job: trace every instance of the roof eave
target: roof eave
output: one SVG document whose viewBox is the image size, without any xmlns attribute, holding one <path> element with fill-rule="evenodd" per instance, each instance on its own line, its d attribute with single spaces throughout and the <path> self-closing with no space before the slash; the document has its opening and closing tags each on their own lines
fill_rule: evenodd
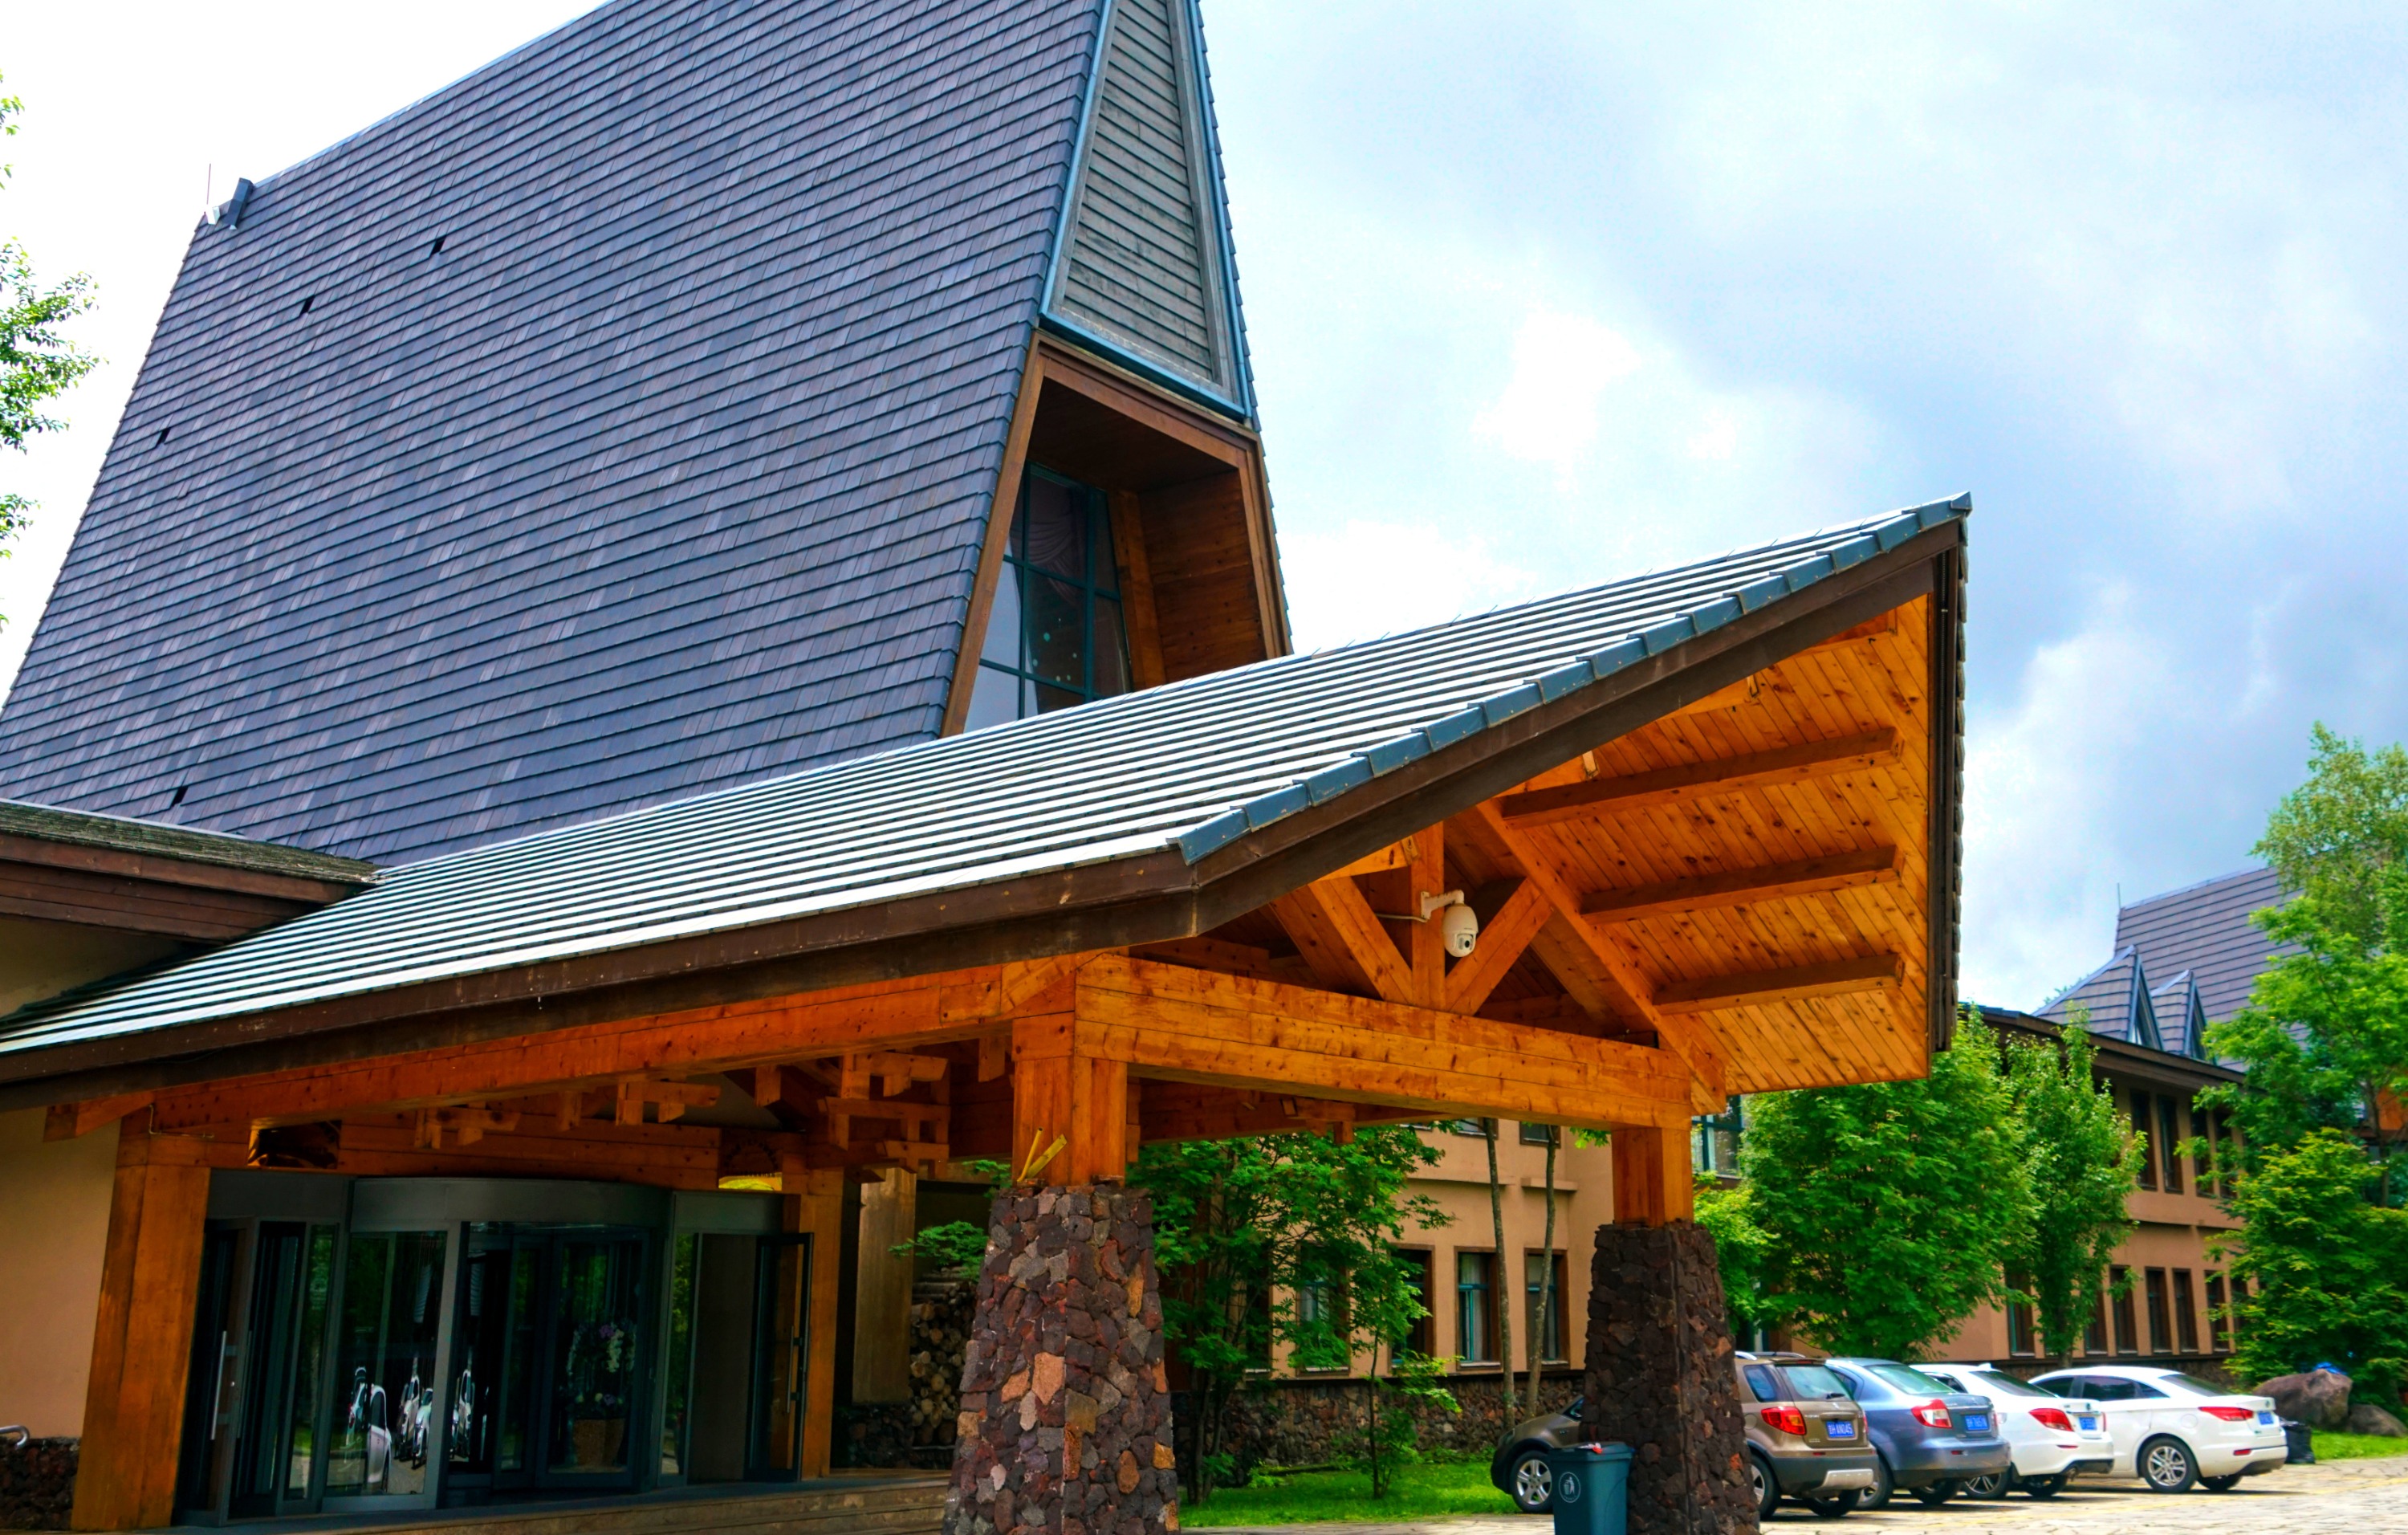
<svg viewBox="0 0 2408 1535">
<path fill-rule="evenodd" d="M 1145 854 L 818 915 L 155 1031 L 32 1050 L 0 1060 L 0 1110 L 453 1045 L 633 1016 L 1195 935 L 1749 676 L 1871 617 L 1961 581 L 1962 519 L 1947 518 L 1885 551 L 1721 625 L 1465 736 L 1386 773 L 1229 839 L 1191 865 L 1174 843 Z M 1954 827 L 1962 739 L 1961 696 L 1953 677 L 1931 690 L 1934 793 L 1931 891 L 1949 897 L 1945 921 L 1933 923 L 1930 1029 L 1935 1048 L 1944 1045 L 1955 1005 L 1958 844 Z M 1957 610 L 1942 616 L 1950 639 L 1933 668 L 1954 667 Z"/>
</svg>

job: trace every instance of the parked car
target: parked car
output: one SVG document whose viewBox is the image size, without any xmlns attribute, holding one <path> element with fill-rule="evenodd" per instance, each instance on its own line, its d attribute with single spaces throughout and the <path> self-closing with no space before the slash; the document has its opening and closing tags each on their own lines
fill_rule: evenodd
<svg viewBox="0 0 2408 1535">
<path fill-rule="evenodd" d="M 1835 1356 L 1826 1364 L 1866 1413 L 1877 1458 L 1873 1485 L 1858 1501 L 1863 1508 L 1885 1507 L 1896 1489 L 1904 1488 L 1928 1506 L 1944 1503 L 1967 1479 L 2012 1469 L 2012 1454 L 1988 1398 L 1956 1390 L 1932 1376 L 1895 1360 Z"/>
<path fill-rule="evenodd" d="M 2071 1475 L 2105 1474 L 2112 1469 L 2114 1446 L 2100 1404 L 2028 1383 L 1986 1364 L 1925 1364 L 1915 1368 L 1960 1391 L 1989 1398 L 2012 1454 L 2011 1470 L 1966 1478 L 1960 1487 L 1967 1497 L 1998 1499 L 2015 1488 L 2043 1499 L 2063 1490 Z"/>
<path fill-rule="evenodd" d="M 2286 1436 L 2272 1398 L 2233 1393 L 2170 1369 L 2136 1366 L 2087 1366 L 2037 1376 L 2035 1384 L 2099 1402 L 2114 1448 L 2111 1475 L 2139 1478 L 2155 1492 L 2181 1492 L 2200 1485 L 2214 1492 L 2229 1491 L 2243 1476 L 2272 1472 L 2286 1461 Z"/>
<path fill-rule="evenodd" d="M 1822 1517 L 1844 1516 L 1877 1478 L 1864 1417 L 1837 1380 L 1801 1355 L 1739 1355 L 1737 1367 L 1750 1470 L 1761 1516 L 1767 1516 L 1784 1495 L 1793 1497 Z M 1492 1480 L 1526 1513 L 1546 1513 L 1552 1508 L 1553 1482 L 1546 1453 L 1580 1442 L 1583 1400 L 1575 1399 L 1566 1410 L 1525 1422 L 1505 1435 L 1492 1461 Z"/>
<path fill-rule="evenodd" d="M 1742 1352 L 1737 1357 L 1749 1461 L 1760 1520 L 1769 1519 L 1784 1494 L 1795 1499 L 1822 1518 L 1844 1516 L 1876 1485 L 1878 1470 L 1864 1413 L 1831 1370 L 1805 1355 Z"/>
</svg>

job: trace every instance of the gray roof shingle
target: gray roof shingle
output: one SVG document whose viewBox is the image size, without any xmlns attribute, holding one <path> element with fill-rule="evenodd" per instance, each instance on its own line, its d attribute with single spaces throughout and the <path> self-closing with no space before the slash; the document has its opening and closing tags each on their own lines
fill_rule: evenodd
<svg viewBox="0 0 2408 1535">
<path fill-rule="evenodd" d="M 2277 945 L 2250 918 L 2255 911 L 2281 905 L 2286 897 L 2273 870 L 2260 868 L 2217 878 L 2124 906 L 2118 913 L 2115 946 L 2135 948 L 2153 975 L 2189 971 L 2196 980 L 2204 1016 L 2210 1024 L 2227 1021 L 2248 1003 L 2256 978 L 2274 957 L 2298 952 L 2296 945 Z"/>
<path fill-rule="evenodd" d="M 111 814 L 160 817 L 180 787 L 179 823 L 383 862 L 406 861 L 890 748 L 936 735 L 1068 181 L 1101 0 L 909 0 L 875 5 L 754 0 L 617 0 L 257 186 L 238 220 L 197 230 L 65 567 L 0 722 L 0 795 Z"/>
<path fill-rule="evenodd" d="M 70 1003 L 34 1007 L 0 1024 L 0 1077 L 27 1052 L 116 1040 L 157 1030 L 801 919 L 1150 854 L 1191 868 L 1230 843 L 1729 624 L 1812 595 L 1811 588 L 1967 513 L 1963 499 L 1313 655 L 1279 658 L 995 727 L 387 869 L 372 890 L 173 968 Z"/>
</svg>

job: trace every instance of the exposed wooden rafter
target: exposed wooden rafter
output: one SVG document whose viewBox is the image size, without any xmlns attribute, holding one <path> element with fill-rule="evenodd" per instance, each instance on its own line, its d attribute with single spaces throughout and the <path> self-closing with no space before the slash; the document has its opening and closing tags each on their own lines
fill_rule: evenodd
<svg viewBox="0 0 2408 1535">
<path fill-rule="evenodd" d="M 1359 888 L 1348 878 L 1329 878 L 1308 884 L 1275 899 L 1267 908 L 1291 938 L 1316 977 L 1331 989 L 1394 1001 L 1409 1001 L 1413 994 L 1413 972 Z"/>
<path fill-rule="evenodd" d="M 1893 952 L 1837 961 L 1681 982 L 1662 987 L 1656 994 L 1656 1006 L 1668 1014 L 1689 1014 L 1861 992 L 1897 985 L 1903 979 L 1903 959 Z"/>
<path fill-rule="evenodd" d="M 1895 762 L 1899 750 L 1899 733 L 1886 726 L 1873 731 L 1636 774 L 1608 776 L 1505 796 L 1498 803 L 1503 817 L 1516 825 L 1536 825 L 1572 818 L 1683 801 L 1709 795 L 1798 782 Z"/>
<path fill-rule="evenodd" d="M 1542 893 L 1528 880 L 1517 881 L 1511 895 L 1483 925 L 1473 954 L 1457 962 L 1447 975 L 1444 1004 L 1448 1011 L 1469 1013 L 1477 1011 L 1546 925 L 1553 912 Z"/>
<path fill-rule="evenodd" d="M 1826 855 L 1591 893 L 1581 897 L 1580 911 L 1592 920 L 1623 921 L 1846 889 L 1898 880 L 1902 863 L 1900 852 L 1894 846 L 1878 846 Z"/>
</svg>

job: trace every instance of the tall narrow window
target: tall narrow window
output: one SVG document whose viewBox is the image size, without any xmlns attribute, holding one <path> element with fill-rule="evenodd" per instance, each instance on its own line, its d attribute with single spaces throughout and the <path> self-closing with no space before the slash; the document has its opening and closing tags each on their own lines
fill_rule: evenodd
<svg viewBox="0 0 2408 1535">
<path fill-rule="evenodd" d="M 2117 1354 L 2135 1354 L 2139 1352 L 2137 1312 L 2129 1270 L 2117 1265 L 2109 1271 L 2114 1328 L 2114 1349 Z"/>
<path fill-rule="evenodd" d="M 2149 1348 L 2151 1355 L 2162 1356 L 2172 1352 L 2171 1313 L 2167 1270 L 2152 1267 L 2144 1270 Z"/>
<path fill-rule="evenodd" d="M 2153 1098 L 2149 1093 L 2135 1090 L 2130 1096 L 2130 1120 L 2133 1129 L 2147 1138 L 2150 1142 L 2137 1168 L 2137 1184 L 2139 1187 L 2153 1190 L 2158 1187 L 2156 1166 L 2160 1148 L 2156 1144 L 2157 1138 L 2153 1126 Z"/>
<path fill-rule="evenodd" d="M 1412 1321 L 1402 1348 L 1403 1353 L 1426 1356 L 1435 1355 L 1436 1346 L 1432 1284 L 1432 1255 L 1427 1250 L 1399 1249 L 1397 1255 L 1406 1264 L 1405 1284 L 1424 1313 Z"/>
<path fill-rule="evenodd" d="M 2172 1270 L 2177 1343 L 2181 1353 L 2187 1355 L 2199 1353 L 2199 1336 L 2192 1272 L 2183 1268 Z"/>
<path fill-rule="evenodd" d="M 2110 1344 L 2106 1298 L 2104 1288 L 2094 1285 L 2092 1312 L 2086 1328 L 2083 1345 L 2086 1355 L 2103 1356 L 2110 1354 Z"/>
<path fill-rule="evenodd" d="M 972 730 L 1129 691 L 1130 671 L 1120 602 L 1120 579 L 1105 493 L 1035 466 L 1026 471 L 988 623 L 967 724 Z"/>
<path fill-rule="evenodd" d="M 2036 1354 L 2033 1309 L 2028 1303 L 2014 1301 L 2008 1304 L 2005 1310 L 2009 1351 L 2012 1356 L 2028 1356 Z M 2018 1292 L 2028 1293 L 2030 1283 L 2028 1275 L 2010 1270 L 2006 1277 L 2008 1287 Z"/>
<path fill-rule="evenodd" d="M 2191 1121 L 2194 1141 L 2193 1187 L 2200 1196 L 2208 1196 L 2214 1192 L 2215 1123 L 2213 1112 L 2200 1108 L 2194 1102 L 2191 1112 Z"/>
<path fill-rule="evenodd" d="M 1566 1268 L 1564 1254 L 1526 1253 L 1526 1279 L 1525 1336 L 1539 1338 L 1542 1362 L 1560 1362 L 1566 1358 L 1562 1327 Z M 1542 1280 L 1546 1282 L 1543 1312 L 1541 1306 Z"/>
<path fill-rule="evenodd" d="M 1469 1364 L 1493 1364 L 1497 1362 L 1494 1297 L 1494 1255 L 1486 1252 L 1457 1252 L 1457 1345 L 1462 1361 Z"/>
<path fill-rule="evenodd" d="M 2211 1270 L 2206 1276 L 2205 1288 L 2209 1341 L 2211 1352 L 2220 1354 L 2227 1352 L 2229 1345 L 2226 1287 L 2224 1275 Z"/>
<path fill-rule="evenodd" d="M 2177 1103 L 2172 1097 L 2159 1096 L 2157 1100 L 2159 1131 L 2158 1145 L 2162 1172 L 2162 1185 L 2165 1192 L 2181 1194 L 2184 1186 L 2182 1168 L 2178 1148 L 2182 1139 Z"/>
</svg>

